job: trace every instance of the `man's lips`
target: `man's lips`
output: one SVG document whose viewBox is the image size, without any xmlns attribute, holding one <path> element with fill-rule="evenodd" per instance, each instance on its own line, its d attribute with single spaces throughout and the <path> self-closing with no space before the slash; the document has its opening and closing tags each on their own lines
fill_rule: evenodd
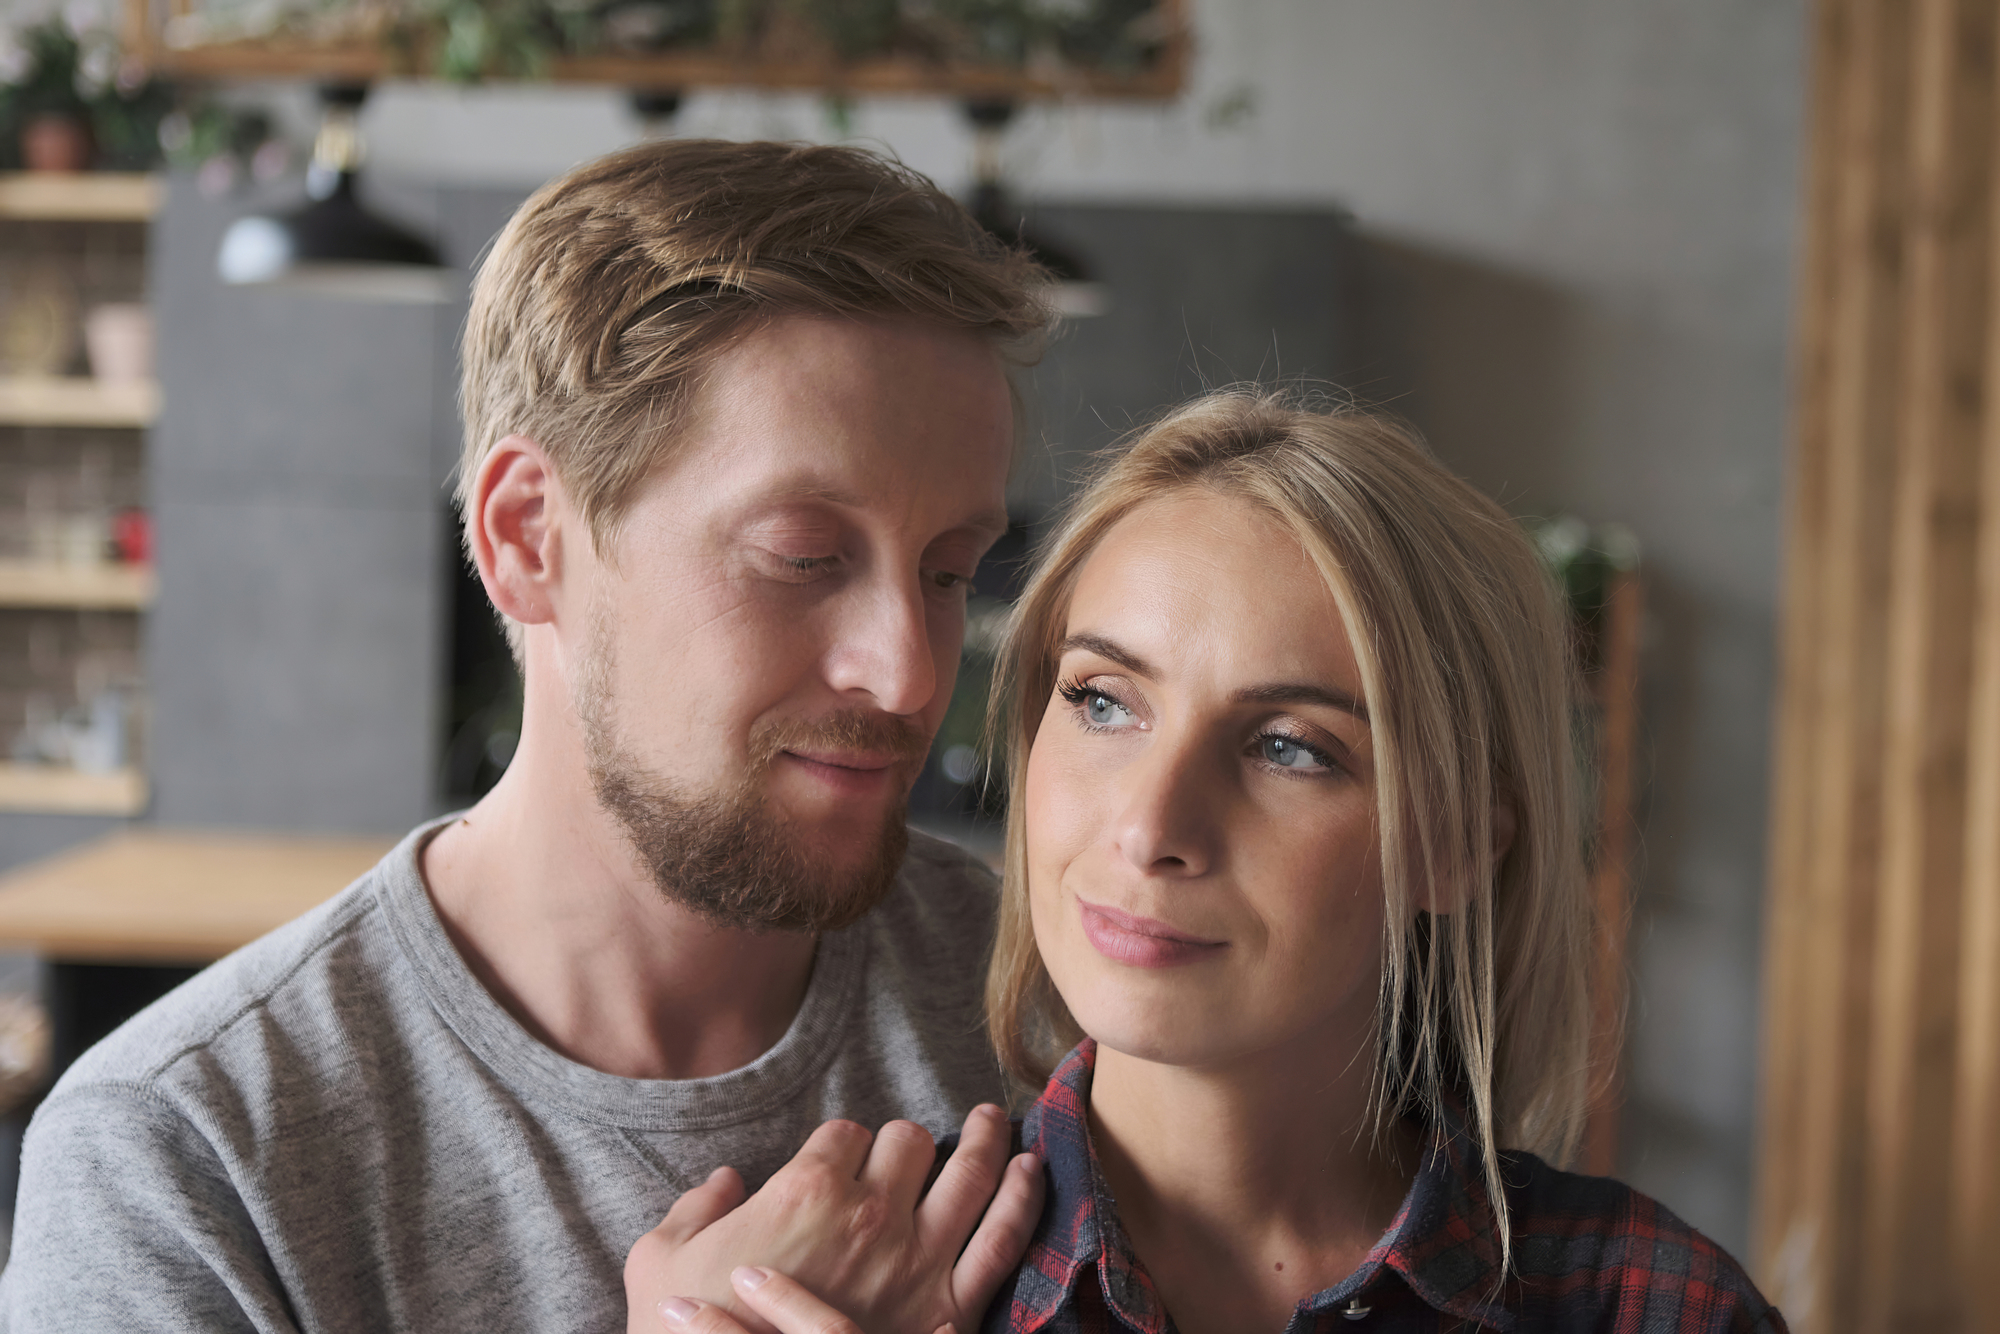
<svg viewBox="0 0 2000 1334">
<path fill-rule="evenodd" d="M 780 752 L 780 758 L 792 761 L 809 776 L 843 794 L 864 795 L 877 792 L 903 774 L 909 763 L 906 757 L 888 752 L 864 752 L 836 750 L 788 750 Z"/>
<path fill-rule="evenodd" d="M 1174 966 L 1214 958 L 1227 947 L 1227 942 L 1203 938 L 1160 921 L 1078 899 L 1081 923 L 1088 939 L 1101 954 L 1115 962 L 1150 968 Z"/>
<path fill-rule="evenodd" d="M 788 749 L 780 753 L 816 766 L 867 772 L 891 769 L 907 763 L 906 757 L 888 752 L 863 752 L 832 750 Z"/>
</svg>

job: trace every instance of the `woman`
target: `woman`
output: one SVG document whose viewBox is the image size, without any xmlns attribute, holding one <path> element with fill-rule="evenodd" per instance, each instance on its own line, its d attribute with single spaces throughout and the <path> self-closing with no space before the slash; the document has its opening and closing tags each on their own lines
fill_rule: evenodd
<svg viewBox="0 0 2000 1334">
<path fill-rule="evenodd" d="M 1304 413 L 1257 394 L 1221 393 L 1190 404 L 1144 433 L 1085 490 L 1047 547 L 1018 607 L 1000 690 L 1012 779 L 1003 914 L 988 989 L 991 1036 L 1011 1072 L 1047 1088 L 1022 1122 L 1021 1143 L 1048 1162 L 1049 1200 L 1026 1258 L 984 1322 L 994 1331 L 1324 1329 L 1783 1330 L 1783 1323 L 1727 1255 L 1652 1201 L 1618 1184 L 1555 1171 L 1574 1149 L 1586 1090 L 1585 950 L 1589 934 L 1572 763 L 1564 621 L 1549 582 L 1516 526 L 1390 423 L 1357 413 Z M 828 1313 L 782 1275 L 741 1274 L 744 1302 L 781 1329 L 820 1329 Z M 698 1327 L 729 1328 L 712 1309 L 677 1313 Z"/>
</svg>

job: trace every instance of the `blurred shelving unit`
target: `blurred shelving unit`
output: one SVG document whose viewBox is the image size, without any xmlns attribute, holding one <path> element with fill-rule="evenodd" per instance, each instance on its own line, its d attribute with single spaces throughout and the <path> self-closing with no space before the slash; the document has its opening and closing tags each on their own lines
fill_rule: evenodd
<svg viewBox="0 0 2000 1334">
<path fill-rule="evenodd" d="M 69 564 L 42 561 L 0 560 L 0 608 L 63 608 L 67 609 L 140 612 L 150 604 L 154 591 L 154 576 L 150 565 L 106 563 L 93 564 Z"/>
<path fill-rule="evenodd" d="M 128 723 L 119 724 L 124 745 L 93 757 L 87 768 L 40 758 L 30 741 L 36 708 L 88 710 L 83 662 L 92 653 L 137 667 L 138 618 L 152 602 L 156 580 L 150 564 L 114 562 L 106 539 L 99 552 L 67 535 L 50 551 L 16 534 L 0 564 L 0 711 L 0 743 L 17 738 L 11 759 L 0 759 L 0 811 L 128 817 L 144 812 L 150 791 Z M 74 288 L 68 319 L 79 320 L 86 300 L 138 300 L 148 228 L 164 201 L 163 181 L 149 173 L 0 173 L 0 264 L 12 269 L 61 271 Z M 56 533 L 78 521 L 76 496 L 60 499 L 61 486 L 33 478 L 34 469 L 63 469 L 67 460 L 111 452 L 129 477 L 145 446 L 133 434 L 148 429 L 160 414 L 160 388 L 154 380 L 104 381 L 76 373 L 74 358 L 68 365 L 0 371 L 0 465 L 15 475 L 0 477 L 22 530 Z"/>
<path fill-rule="evenodd" d="M 78 376 L 0 376 L 0 425 L 143 428 L 151 425 L 158 414 L 160 397 L 156 381 L 109 384 Z"/>
<path fill-rule="evenodd" d="M 129 766 L 98 774 L 54 766 L 0 762 L 0 811 L 28 811 L 48 813 L 124 816 L 137 815 L 144 810 L 149 796 L 146 778 L 137 768 Z"/>
<path fill-rule="evenodd" d="M 147 223 L 156 215 L 164 196 L 161 181 L 155 175 L 140 173 L 72 173 L 17 172 L 0 174 L 0 218 L 28 220 Z"/>
</svg>

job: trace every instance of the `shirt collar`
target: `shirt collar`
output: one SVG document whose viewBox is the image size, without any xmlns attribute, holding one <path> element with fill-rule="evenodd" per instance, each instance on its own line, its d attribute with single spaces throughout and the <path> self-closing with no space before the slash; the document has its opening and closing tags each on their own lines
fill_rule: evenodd
<svg viewBox="0 0 2000 1334">
<path fill-rule="evenodd" d="M 1023 1120 L 1022 1143 L 1047 1162 L 1049 1193 L 1041 1224 L 1024 1260 L 1016 1298 L 1016 1334 L 1034 1334 L 1070 1300 L 1086 1271 L 1093 1271 L 1107 1306 L 1141 1334 L 1164 1334 L 1173 1327 L 1157 1292 L 1124 1235 L 1088 1129 L 1088 1110 L 1096 1043 L 1087 1038 L 1067 1055 Z M 1441 1312 L 1511 1334 L 1514 1318 L 1499 1305 L 1502 1270 L 1497 1225 L 1474 1143 L 1456 1106 L 1446 1106 L 1441 1124 L 1430 1129 L 1421 1165 L 1395 1219 L 1361 1265 L 1338 1285 L 1313 1294 L 1301 1306 L 1312 1313 L 1339 1309 L 1361 1295 L 1387 1270 L 1394 1271 L 1424 1302 Z"/>
</svg>

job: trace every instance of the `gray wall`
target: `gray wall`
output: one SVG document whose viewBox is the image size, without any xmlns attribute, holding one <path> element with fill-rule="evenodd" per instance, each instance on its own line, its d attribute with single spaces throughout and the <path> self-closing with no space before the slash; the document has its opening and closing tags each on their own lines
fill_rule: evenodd
<svg viewBox="0 0 2000 1334">
<path fill-rule="evenodd" d="M 1096 452 L 1166 406 L 1218 385 L 1249 379 L 1329 384 L 1347 378 L 1365 352 L 1356 317 L 1358 267 L 1355 240 L 1344 213 L 1300 206 L 1275 209 L 1184 205 L 1135 207 L 1069 204 L 1041 206 L 1029 214 L 1030 234 L 1083 262 L 1089 278 L 1110 293 L 1104 314 L 1060 323 L 1041 361 L 1023 379 L 1027 436 L 1042 446 L 1024 451 L 1009 489 L 1015 518 L 1038 522 L 1061 499 Z"/>
<path fill-rule="evenodd" d="M 399 832 L 432 808 L 443 613 L 440 600 L 443 525 L 432 454 L 436 362 L 445 342 L 441 307 L 350 303 L 272 290 L 227 288 L 215 279 L 214 262 L 223 229 L 248 201 L 209 202 L 181 177 L 155 229 L 152 298 L 165 339 L 159 354 L 165 406 L 148 457 L 161 592 L 148 622 L 147 669 L 154 703 L 151 748 L 155 818 L 167 823 L 330 831 Z"/>
<path fill-rule="evenodd" d="M 1649 645 L 1643 885 L 1637 921 L 1628 1176 L 1735 1250 L 1747 1239 L 1754 1117 L 1756 1004 L 1787 335 L 1801 143 L 1806 23 L 1804 0 L 1192 0 L 1198 47 L 1189 94 L 1170 107 L 1065 107 L 1023 116 L 1006 152 L 1018 186 L 1033 199 L 1093 202 L 1345 205 L 1375 244 L 1375 357 L 1359 385 L 1411 413 L 1448 459 L 1521 512 L 1564 510 L 1632 525 L 1645 544 L 1655 613 Z M 378 168 L 414 180 L 526 185 L 630 139 L 637 129 L 614 92 L 568 89 L 458 91 L 410 85 L 383 89 L 364 114 Z M 963 185 L 971 149 L 957 112 L 935 101 L 877 99 L 854 107 L 854 130 L 949 184 Z M 679 132 L 817 138 L 832 132 L 814 100 L 729 93 L 690 97 Z"/>
</svg>

